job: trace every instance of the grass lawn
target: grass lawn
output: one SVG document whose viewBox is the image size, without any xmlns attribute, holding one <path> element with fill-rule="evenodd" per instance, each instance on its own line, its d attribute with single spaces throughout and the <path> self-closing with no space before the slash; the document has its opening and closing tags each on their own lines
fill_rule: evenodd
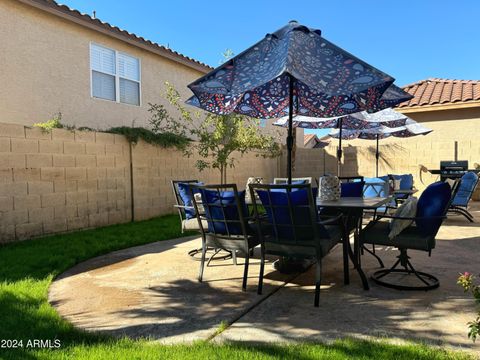
<svg viewBox="0 0 480 360">
<path fill-rule="evenodd" d="M 218 359 L 222 358 L 237 359 L 264 359 L 283 358 L 306 359 L 343 359 L 347 358 L 368 359 L 470 359 L 466 354 L 450 352 L 417 344 L 398 346 L 379 341 L 341 340 L 330 345 L 318 344 L 311 344 L 272 346 L 255 346 L 244 344 L 215 345 L 204 342 L 188 345 L 165 346 L 146 341 L 135 341 L 127 339 L 118 339 L 86 333 L 76 329 L 60 317 L 47 301 L 48 286 L 55 277 L 75 264 L 90 258 L 116 250 L 146 243 L 174 238 L 181 236 L 178 216 L 166 216 L 147 221 L 108 227 L 55 236 L 8 245 L 0 246 L 0 340 L 12 339 L 23 340 L 24 348 L 14 349 L 0 348 L 0 359 L 165 359 Z M 57 349 L 27 349 L 27 340 L 49 340 L 60 339 L 61 347 Z"/>
</svg>

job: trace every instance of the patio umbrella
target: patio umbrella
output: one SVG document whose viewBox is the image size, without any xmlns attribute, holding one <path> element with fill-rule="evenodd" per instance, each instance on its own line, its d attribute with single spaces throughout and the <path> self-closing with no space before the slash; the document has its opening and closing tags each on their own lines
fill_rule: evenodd
<svg viewBox="0 0 480 360">
<path fill-rule="evenodd" d="M 388 108 L 375 113 L 362 112 L 336 118 L 316 118 L 301 116 L 296 116 L 292 122 L 292 127 L 297 127 L 311 129 L 318 129 L 333 128 L 338 129 L 339 146 L 337 151 L 338 173 L 340 173 L 340 167 L 342 155 L 342 139 L 345 139 L 342 132 L 347 130 L 351 132 L 370 129 L 377 129 L 381 127 L 388 128 L 397 128 L 405 125 L 410 118 L 390 108 Z M 286 127 L 289 120 L 287 116 L 275 121 L 274 125 Z"/>
<path fill-rule="evenodd" d="M 407 117 L 407 119 L 404 125 L 392 128 L 381 125 L 367 129 L 358 130 L 347 129 L 342 132 L 338 130 L 334 130 L 328 134 L 329 136 L 340 139 L 338 141 L 345 140 L 359 139 L 372 140 L 376 140 L 376 177 L 378 177 L 379 153 L 379 140 L 392 136 L 402 138 L 411 137 L 421 135 L 426 135 L 433 131 L 419 124 L 413 120 Z"/>
<path fill-rule="evenodd" d="M 287 145 L 287 176 L 291 183 L 291 158 L 293 143 L 292 119 L 295 114 L 322 117 L 342 116 L 361 111 L 377 111 L 404 101 L 403 94 L 392 90 L 385 94 L 387 89 L 393 84 L 394 78 L 366 63 L 333 44 L 321 36 L 320 30 L 311 29 L 293 21 L 272 34 L 267 34 L 265 38 L 204 76 L 188 85 L 195 96 L 186 102 L 216 114 L 229 114 L 234 112 L 256 118 L 277 118 L 285 115 L 289 115 Z"/>
</svg>

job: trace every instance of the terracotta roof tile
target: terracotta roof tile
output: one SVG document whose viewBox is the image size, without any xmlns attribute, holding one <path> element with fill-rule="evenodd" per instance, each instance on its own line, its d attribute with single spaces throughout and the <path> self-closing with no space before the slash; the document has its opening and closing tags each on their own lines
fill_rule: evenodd
<svg viewBox="0 0 480 360">
<path fill-rule="evenodd" d="M 145 45 L 152 48 L 152 50 L 163 51 L 184 62 L 190 63 L 193 65 L 199 65 L 206 72 L 214 68 L 206 64 L 187 56 L 177 52 L 169 48 L 129 32 L 118 27 L 102 21 L 87 14 L 82 13 L 65 5 L 60 4 L 53 0 L 35 0 L 23 1 L 22 2 L 32 5 L 36 4 L 39 8 L 47 7 L 77 19 L 82 20 L 89 24 L 97 26 L 99 29 L 106 30 L 112 33 L 112 35 L 120 35 L 130 40 L 137 42 L 142 45 Z"/>
<path fill-rule="evenodd" d="M 308 145 L 306 144 L 311 140 L 317 136 L 314 134 L 305 134 L 304 137 L 304 145 Z"/>
<path fill-rule="evenodd" d="M 404 90 L 414 96 L 411 100 L 398 105 L 399 108 L 404 108 L 418 106 L 427 106 L 447 104 L 476 102 L 480 100 L 480 80 L 455 80 L 435 78 L 430 78 L 403 87 Z"/>
</svg>

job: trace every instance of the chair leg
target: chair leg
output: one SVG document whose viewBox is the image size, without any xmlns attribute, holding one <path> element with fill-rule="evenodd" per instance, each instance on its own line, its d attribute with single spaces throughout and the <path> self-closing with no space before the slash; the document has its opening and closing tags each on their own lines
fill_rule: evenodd
<svg viewBox="0 0 480 360">
<path fill-rule="evenodd" d="M 401 249 L 398 259 L 390 269 L 382 269 L 377 271 L 372 275 L 372 279 L 378 284 L 387 287 L 400 290 L 429 290 L 438 288 L 439 284 L 439 280 L 434 276 L 430 274 L 418 271 L 415 269 L 409 260 L 406 249 Z M 394 283 L 382 279 L 393 273 L 410 275 L 412 274 L 424 284 L 419 286 L 404 285 L 400 283 Z M 397 269 L 398 264 L 405 269 Z"/>
<path fill-rule="evenodd" d="M 242 290 L 245 291 L 246 291 L 247 281 L 248 276 L 249 260 L 250 255 L 248 249 L 246 252 L 244 268 L 244 273 L 242 286 Z"/>
<path fill-rule="evenodd" d="M 384 264 L 380 257 L 375 253 L 375 245 L 372 245 L 372 250 L 368 249 L 365 245 L 362 245 L 362 249 L 363 249 L 369 253 L 376 258 L 379 263 L 380 267 L 384 268 Z"/>
<path fill-rule="evenodd" d="M 320 290 L 321 280 L 321 260 L 318 256 L 317 260 L 316 269 L 316 274 L 315 293 L 314 307 L 319 307 Z"/>
<path fill-rule="evenodd" d="M 261 250 L 260 248 L 261 254 L 260 270 L 259 277 L 259 281 L 257 290 L 257 294 L 261 295 L 262 294 L 263 284 L 264 267 L 265 263 L 265 249 L 264 245 L 261 245 Z"/>
<path fill-rule="evenodd" d="M 231 252 L 232 254 L 233 264 L 236 265 L 237 265 L 237 257 L 236 250 L 232 250 Z"/>
<path fill-rule="evenodd" d="M 348 234 L 347 236 L 345 232 L 344 231 L 342 237 L 343 245 L 342 243 L 343 257 L 344 277 L 344 284 L 347 285 L 349 284 L 349 251 L 350 247 Z"/>
<path fill-rule="evenodd" d="M 198 279 L 199 282 L 202 282 L 203 278 L 204 264 L 205 264 L 206 252 L 207 249 L 205 240 L 203 240 L 202 243 L 202 253 L 201 257 L 199 274 Z"/>
</svg>

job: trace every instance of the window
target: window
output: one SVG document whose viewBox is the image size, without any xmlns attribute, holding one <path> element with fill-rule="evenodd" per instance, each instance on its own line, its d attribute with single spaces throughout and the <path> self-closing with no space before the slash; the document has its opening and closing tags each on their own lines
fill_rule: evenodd
<svg viewBox="0 0 480 360">
<path fill-rule="evenodd" d="M 90 51 L 91 79 L 91 91 L 92 97 L 140 106 L 140 63 L 139 59 L 117 51 L 95 44 L 91 44 Z"/>
</svg>

